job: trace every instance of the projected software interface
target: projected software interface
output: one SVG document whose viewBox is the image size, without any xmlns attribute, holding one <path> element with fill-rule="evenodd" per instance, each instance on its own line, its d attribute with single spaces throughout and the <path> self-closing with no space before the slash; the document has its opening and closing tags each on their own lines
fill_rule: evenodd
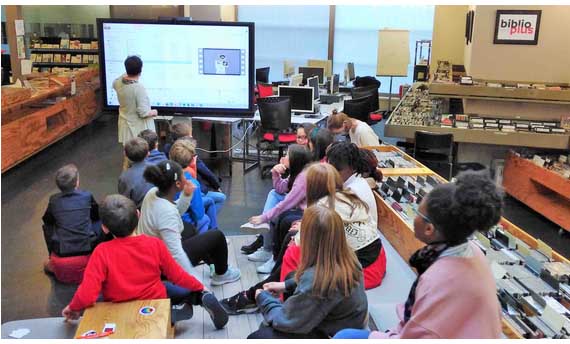
<svg viewBox="0 0 570 344">
<path fill-rule="evenodd" d="M 112 83 L 118 77 L 125 73 L 124 61 L 127 56 L 138 55 L 143 60 L 143 69 L 140 81 L 146 87 L 150 100 L 151 106 L 248 109 L 249 99 L 248 81 L 249 39 L 249 28 L 240 26 L 172 25 L 117 23 L 103 23 L 103 38 L 107 85 L 107 102 L 109 106 L 119 105 Z"/>
</svg>

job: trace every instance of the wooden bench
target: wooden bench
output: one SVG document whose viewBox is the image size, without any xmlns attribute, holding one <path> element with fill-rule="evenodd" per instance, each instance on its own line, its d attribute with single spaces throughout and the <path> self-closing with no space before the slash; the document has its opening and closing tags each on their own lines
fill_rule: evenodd
<svg viewBox="0 0 570 344">
<path fill-rule="evenodd" d="M 88 331 L 92 330 L 101 333 L 106 323 L 112 323 L 116 324 L 115 332 L 108 338 L 119 339 L 137 339 L 141 338 L 152 339 L 162 339 L 173 338 L 173 330 L 171 324 L 171 308 L 169 299 L 159 299 L 157 300 L 138 300 L 127 302 L 118 303 L 104 302 L 97 303 L 92 307 L 86 309 L 77 329 L 75 337 L 78 338 Z M 145 307 L 153 307 L 155 311 L 146 314 L 141 310 Z"/>
</svg>

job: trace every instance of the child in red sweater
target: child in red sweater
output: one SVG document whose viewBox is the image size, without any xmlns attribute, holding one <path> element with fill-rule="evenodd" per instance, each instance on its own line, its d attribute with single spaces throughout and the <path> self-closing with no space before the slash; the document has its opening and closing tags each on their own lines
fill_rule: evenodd
<svg viewBox="0 0 570 344">
<path fill-rule="evenodd" d="M 106 197 L 100 209 L 100 215 L 102 222 L 102 230 L 113 235 L 114 239 L 101 244 L 93 251 L 85 271 L 83 280 L 69 305 L 61 313 L 68 320 L 78 319 L 82 310 L 93 305 L 101 293 L 105 301 L 118 302 L 137 300 L 171 298 L 172 304 L 200 305 L 208 311 L 217 329 L 223 328 L 228 320 L 228 316 L 212 293 L 208 292 L 200 281 L 184 271 L 174 260 L 163 242 L 159 239 L 144 235 L 135 235 L 134 231 L 138 224 L 139 213 L 133 201 L 121 195 L 111 195 Z M 161 274 L 167 277 L 170 282 L 161 282 Z"/>
</svg>

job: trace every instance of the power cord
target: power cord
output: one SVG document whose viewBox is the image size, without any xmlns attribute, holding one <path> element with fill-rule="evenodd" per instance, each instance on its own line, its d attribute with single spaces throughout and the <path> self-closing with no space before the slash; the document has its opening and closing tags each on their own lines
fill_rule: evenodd
<svg viewBox="0 0 570 344">
<path fill-rule="evenodd" d="M 200 148 L 197 147 L 196 150 L 199 150 L 208 153 L 227 153 L 231 151 L 243 142 L 248 134 L 248 132 L 253 126 L 255 122 L 253 120 L 245 130 L 243 137 L 234 145 L 228 149 L 226 150 L 221 150 L 211 151 Z M 254 134 L 257 130 L 257 127 L 256 129 L 250 134 Z"/>
</svg>

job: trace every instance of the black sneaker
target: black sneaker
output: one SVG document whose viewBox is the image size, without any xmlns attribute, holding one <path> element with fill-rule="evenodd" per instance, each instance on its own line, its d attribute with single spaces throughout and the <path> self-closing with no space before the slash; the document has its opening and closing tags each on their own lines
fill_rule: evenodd
<svg viewBox="0 0 570 344">
<path fill-rule="evenodd" d="M 204 292 L 202 298 L 202 306 L 209 314 L 216 328 L 217 329 L 221 329 L 227 324 L 228 320 L 228 315 L 224 309 L 216 298 L 213 294 L 209 292 Z"/>
<path fill-rule="evenodd" d="M 176 322 L 191 319 L 193 316 L 193 306 L 187 303 L 180 303 L 182 304 L 172 305 L 171 308 L 171 323 L 173 326 Z"/>
<path fill-rule="evenodd" d="M 246 291 L 241 291 L 243 292 L 238 293 L 232 297 L 221 300 L 220 303 L 225 310 L 228 314 L 233 315 L 243 314 L 256 312 L 258 309 L 257 305 L 254 300 L 249 300 L 246 295 Z"/>
<path fill-rule="evenodd" d="M 258 234 L 256 240 L 252 243 L 248 245 L 245 245 L 241 247 L 241 251 L 245 254 L 251 254 L 255 252 L 260 248 L 263 246 L 263 236 Z"/>
</svg>

